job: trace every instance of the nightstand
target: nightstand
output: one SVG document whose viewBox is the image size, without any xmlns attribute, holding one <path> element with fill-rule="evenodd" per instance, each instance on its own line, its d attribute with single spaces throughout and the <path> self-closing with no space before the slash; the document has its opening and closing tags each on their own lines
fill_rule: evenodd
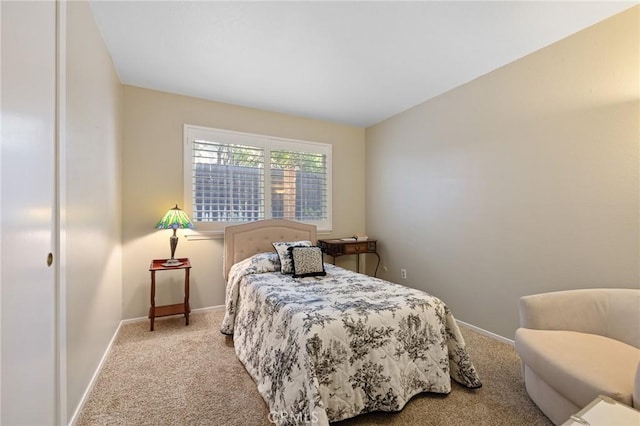
<svg viewBox="0 0 640 426">
<path fill-rule="evenodd" d="M 374 278 L 377 274 L 377 272 L 380 262 L 380 257 L 377 251 L 377 240 L 371 240 L 357 241 L 353 239 L 332 239 L 330 240 L 318 240 L 318 246 L 321 248 L 322 252 L 333 257 L 333 264 L 335 264 L 335 258 L 344 255 L 356 255 L 356 272 L 359 272 L 359 260 L 360 254 L 374 254 L 377 258 L 377 264 L 374 274 Z"/>
<path fill-rule="evenodd" d="M 190 311 L 189 302 L 189 278 L 191 266 L 190 262 L 188 258 L 181 258 L 177 261 L 183 262 L 179 265 L 175 266 L 167 266 L 163 265 L 169 259 L 156 259 L 152 260 L 149 270 L 151 273 L 151 286 L 150 301 L 151 305 L 149 309 L 150 331 L 154 331 L 154 322 L 156 317 L 185 314 L 185 325 L 189 326 L 189 315 Z M 157 271 L 163 271 L 180 270 L 181 269 L 185 271 L 184 283 L 184 299 L 182 303 L 160 306 L 155 306 L 155 299 L 156 283 L 155 276 Z"/>
</svg>

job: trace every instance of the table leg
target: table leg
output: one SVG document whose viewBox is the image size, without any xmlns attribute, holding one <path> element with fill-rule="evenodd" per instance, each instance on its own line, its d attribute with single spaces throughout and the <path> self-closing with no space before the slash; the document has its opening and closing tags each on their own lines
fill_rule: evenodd
<svg viewBox="0 0 640 426">
<path fill-rule="evenodd" d="M 374 277 L 378 276 L 377 275 L 378 268 L 380 264 L 380 257 L 378 253 L 377 252 L 373 252 L 377 257 L 377 263 L 374 274 Z"/>
<path fill-rule="evenodd" d="M 184 304 L 185 316 L 186 326 L 190 325 L 189 324 L 189 315 L 190 311 L 189 302 L 189 284 L 190 272 L 190 268 L 186 268 L 185 271 L 185 289 Z"/>
<path fill-rule="evenodd" d="M 150 331 L 154 331 L 155 309 L 155 271 L 151 271 L 151 282 L 150 305 L 149 316 L 150 320 Z"/>
</svg>

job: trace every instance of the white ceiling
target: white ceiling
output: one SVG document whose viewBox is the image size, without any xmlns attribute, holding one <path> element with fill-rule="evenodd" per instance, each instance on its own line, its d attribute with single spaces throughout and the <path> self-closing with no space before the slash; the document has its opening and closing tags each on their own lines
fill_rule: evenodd
<svg viewBox="0 0 640 426">
<path fill-rule="evenodd" d="M 379 122 L 635 5 L 636 1 L 581 2 L 577 1 L 492 1 L 336 2 L 140 1 L 92 1 L 91 6 L 122 83 L 227 103 L 365 127 Z"/>
</svg>

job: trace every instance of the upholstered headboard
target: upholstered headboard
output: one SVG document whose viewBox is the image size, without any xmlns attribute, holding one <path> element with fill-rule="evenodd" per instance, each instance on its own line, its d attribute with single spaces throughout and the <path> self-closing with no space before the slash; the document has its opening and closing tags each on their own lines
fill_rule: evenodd
<svg viewBox="0 0 640 426">
<path fill-rule="evenodd" d="M 316 226 L 282 219 L 269 219 L 244 224 L 227 226 L 224 232 L 224 252 L 223 267 L 224 279 L 226 280 L 230 269 L 232 265 L 255 254 L 265 252 L 275 252 L 271 242 L 284 241 L 292 241 L 309 240 L 315 245 L 317 241 Z"/>
</svg>

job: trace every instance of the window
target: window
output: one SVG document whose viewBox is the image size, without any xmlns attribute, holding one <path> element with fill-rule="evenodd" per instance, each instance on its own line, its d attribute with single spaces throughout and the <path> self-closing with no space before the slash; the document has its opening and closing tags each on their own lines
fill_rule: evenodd
<svg viewBox="0 0 640 426">
<path fill-rule="evenodd" d="M 184 206 L 199 231 L 222 231 L 225 225 L 269 218 L 280 218 L 315 224 L 319 231 L 331 231 L 331 145 L 286 139 L 185 125 L 184 130 L 185 147 L 184 154 Z"/>
</svg>

